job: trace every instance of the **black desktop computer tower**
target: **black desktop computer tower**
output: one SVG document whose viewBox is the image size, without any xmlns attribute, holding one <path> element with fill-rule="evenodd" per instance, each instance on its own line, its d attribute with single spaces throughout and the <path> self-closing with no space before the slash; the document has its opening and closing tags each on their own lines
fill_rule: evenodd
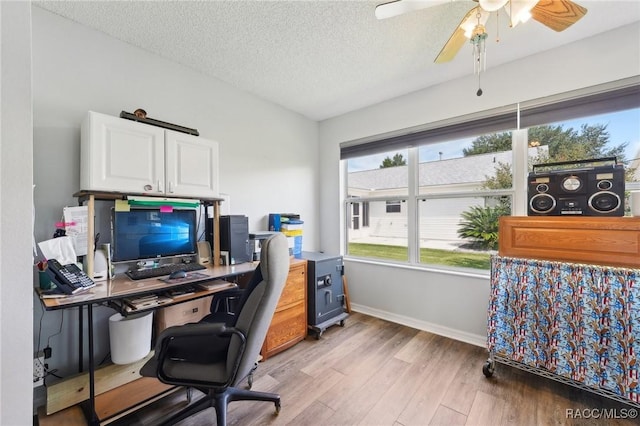
<svg viewBox="0 0 640 426">
<path fill-rule="evenodd" d="M 228 260 L 230 265 L 247 262 L 252 260 L 253 251 L 250 246 L 248 226 L 248 217 L 241 215 L 226 215 L 220 217 L 220 251 L 228 253 Z"/>
<path fill-rule="evenodd" d="M 302 251 L 301 258 L 307 260 L 307 292 L 308 304 L 307 309 L 308 325 L 310 329 L 315 330 L 319 339 L 323 331 L 330 326 L 336 324 L 344 325 L 344 321 L 348 315 L 344 308 L 345 299 L 343 283 L 344 266 L 342 256 L 313 252 Z"/>
</svg>

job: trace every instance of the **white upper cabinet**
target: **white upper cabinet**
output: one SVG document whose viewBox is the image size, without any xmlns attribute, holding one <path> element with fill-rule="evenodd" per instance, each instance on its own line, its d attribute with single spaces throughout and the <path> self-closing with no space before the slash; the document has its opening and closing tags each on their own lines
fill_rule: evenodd
<svg viewBox="0 0 640 426">
<path fill-rule="evenodd" d="M 82 124 L 80 190 L 107 191 L 154 195 L 165 195 L 210 198 L 219 197 L 218 178 L 218 142 L 146 124 L 90 111 Z"/>
<path fill-rule="evenodd" d="M 165 168 L 166 194 L 200 197 L 207 196 L 218 197 L 219 192 L 218 183 L 218 143 L 195 136 L 170 130 L 165 130 Z"/>
</svg>

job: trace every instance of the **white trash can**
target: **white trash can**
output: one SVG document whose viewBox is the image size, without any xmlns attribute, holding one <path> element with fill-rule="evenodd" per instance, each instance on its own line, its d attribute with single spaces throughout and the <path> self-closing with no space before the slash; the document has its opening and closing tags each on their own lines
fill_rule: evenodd
<svg viewBox="0 0 640 426">
<path fill-rule="evenodd" d="M 151 347 L 153 311 L 149 312 L 125 317 L 118 313 L 113 315 L 109 319 L 109 331 L 111 355 L 112 362 L 116 364 L 129 364 L 141 360 L 150 352 Z"/>
</svg>

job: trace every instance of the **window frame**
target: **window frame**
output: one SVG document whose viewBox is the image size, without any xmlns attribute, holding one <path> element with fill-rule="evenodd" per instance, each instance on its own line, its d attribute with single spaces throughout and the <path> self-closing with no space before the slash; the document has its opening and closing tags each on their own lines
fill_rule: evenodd
<svg viewBox="0 0 640 426">
<path fill-rule="evenodd" d="M 541 117 L 554 116 L 554 122 L 640 107 L 640 76 L 627 79 L 512 105 L 393 132 L 347 142 L 340 144 L 340 160 L 344 165 L 341 169 L 344 174 L 342 191 L 345 211 L 349 211 L 349 204 L 353 202 L 367 203 L 373 201 L 385 201 L 385 197 L 369 197 L 345 198 L 348 191 L 348 178 L 346 159 L 401 149 L 408 149 L 408 194 L 406 198 L 408 233 L 407 237 L 409 258 L 407 263 L 412 267 L 450 271 L 456 269 L 442 265 L 420 264 L 418 204 L 421 199 L 433 197 L 441 198 L 465 196 L 464 192 L 451 192 L 435 194 L 419 194 L 418 177 L 419 147 L 427 144 L 498 132 L 510 131 L 512 135 L 512 187 L 507 190 L 492 190 L 473 192 L 474 197 L 504 195 L 511 196 L 512 202 L 511 216 L 527 215 L 528 139 L 528 127 L 521 126 L 521 117 L 532 126 L 544 124 L 536 122 Z M 348 257 L 349 224 L 345 219 L 342 252 Z M 378 263 L 386 261 L 376 258 L 355 258 Z M 504 128 L 505 123 L 512 123 L 512 117 L 516 123 L 514 128 Z M 488 271 L 476 270 L 484 276 Z M 393 201 L 405 198 L 394 196 Z"/>
<path fill-rule="evenodd" d="M 386 205 L 385 207 L 386 213 L 401 213 L 402 211 L 401 207 L 402 205 L 400 200 L 393 200 L 389 201 L 386 201 Z"/>
</svg>

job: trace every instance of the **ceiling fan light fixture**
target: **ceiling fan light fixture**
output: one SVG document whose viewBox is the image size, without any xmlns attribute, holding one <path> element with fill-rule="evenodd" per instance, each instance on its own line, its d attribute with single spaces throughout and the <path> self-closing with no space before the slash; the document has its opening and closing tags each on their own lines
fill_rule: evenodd
<svg viewBox="0 0 640 426">
<path fill-rule="evenodd" d="M 479 0 L 479 4 L 482 9 L 489 12 L 497 11 L 498 10 L 507 4 L 509 0 Z"/>
<path fill-rule="evenodd" d="M 510 26 L 514 27 L 520 23 L 524 23 L 528 21 L 531 17 L 531 10 L 535 7 L 539 0 L 511 0 L 505 9 L 510 17 Z"/>
</svg>

